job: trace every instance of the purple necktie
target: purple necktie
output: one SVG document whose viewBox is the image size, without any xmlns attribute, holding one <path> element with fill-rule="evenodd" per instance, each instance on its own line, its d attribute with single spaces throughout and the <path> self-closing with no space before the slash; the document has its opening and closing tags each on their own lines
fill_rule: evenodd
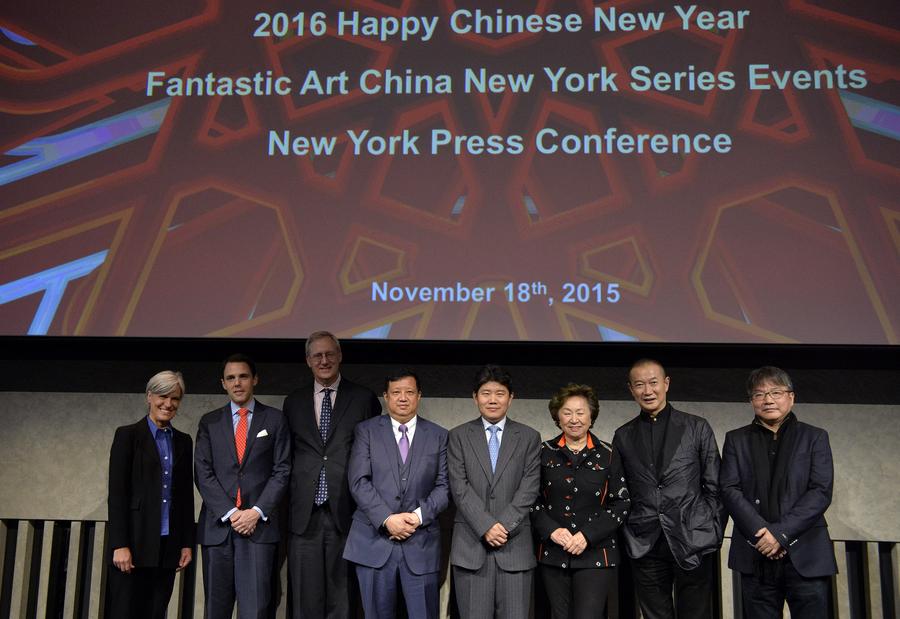
<svg viewBox="0 0 900 619">
<path fill-rule="evenodd" d="M 399 429 L 402 435 L 399 441 L 398 445 L 402 462 L 405 464 L 408 456 L 409 448 L 409 441 L 407 431 L 409 430 L 405 424 L 400 424 Z"/>
</svg>

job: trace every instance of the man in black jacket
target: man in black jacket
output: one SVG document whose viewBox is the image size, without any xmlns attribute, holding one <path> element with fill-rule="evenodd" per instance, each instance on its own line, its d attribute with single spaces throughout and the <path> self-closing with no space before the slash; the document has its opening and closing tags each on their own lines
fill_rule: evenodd
<svg viewBox="0 0 900 619">
<path fill-rule="evenodd" d="M 290 538 L 288 555 L 293 617 L 300 619 L 347 619 L 355 616 L 356 579 L 351 576 L 349 564 L 342 557 L 355 506 L 349 489 L 347 468 L 357 423 L 381 413 L 381 404 L 372 391 L 345 378 L 340 373 L 342 355 L 338 338 L 326 331 L 311 333 L 306 342 L 306 361 L 313 375 L 312 384 L 294 391 L 285 399 L 283 409 L 291 430 L 293 464 L 290 483 Z"/>
<path fill-rule="evenodd" d="M 723 502 L 735 522 L 728 566 L 740 574 L 742 597 L 746 618 L 780 618 L 786 599 L 794 619 L 808 619 L 828 616 L 829 578 L 838 571 L 824 515 L 831 501 L 833 485 L 833 464 L 828 435 L 825 430 L 800 422 L 792 411 L 794 396 L 792 381 L 784 370 L 768 366 L 753 371 L 748 380 L 748 392 L 755 415 L 753 423 L 726 434 L 720 478 Z"/>
<path fill-rule="evenodd" d="M 631 499 L 631 510 L 623 530 L 627 551 L 632 560 L 635 584 L 644 619 L 701 619 L 712 617 L 711 588 L 714 572 L 715 554 L 722 541 L 726 518 L 719 498 L 718 481 L 720 458 L 713 431 L 706 420 L 674 409 L 666 400 L 670 380 L 662 365 L 655 360 L 641 359 L 630 368 L 628 386 L 641 411 L 637 417 L 619 428 L 614 435 L 613 447 L 620 455 Z M 673 584 L 677 606 L 673 598 Z"/>
</svg>

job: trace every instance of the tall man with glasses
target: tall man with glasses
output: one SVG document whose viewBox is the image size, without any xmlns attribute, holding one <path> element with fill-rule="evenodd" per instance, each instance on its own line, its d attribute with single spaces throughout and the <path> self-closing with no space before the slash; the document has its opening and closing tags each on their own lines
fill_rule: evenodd
<svg viewBox="0 0 900 619">
<path fill-rule="evenodd" d="M 787 373 L 777 367 L 765 366 L 750 373 L 747 386 L 755 417 L 751 423 L 726 434 L 719 480 L 723 501 L 735 524 L 728 564 L 731 569 L 739 573 L 745 617 L 764 619 L 781 617 L 785 600 L 794 619 L 813 619 L 828 615 L 829 580 L 837 568 L 824 514 L 832 499 L 833 481 L 833 460 L 827 432 L 798 420 L 793 412 L 794 394 L 792 382 Z"/>
<path fill-rule="evenodd" d="M 357 423 L 380 414 L 382 406 L 372 391 L 341 376 L 340 367 L 342 360 L 340 344 L 334 335 L 325 330 L 310 334 L 306 342 L 306 362 L 312 373 L 313 384 L 293 391 L 284 401 L 283 409 L 291 428 L 293 452 L 290 488 L 290 538 L 288 555 L 293 618 L 298 619 L 345 619 L 355 616 L 356 587 L 348 564 L 342 557 L 355 506 L 348 487 L 347 468 Z"/>
<path fill-rule="evenodd" d="M 623 530 L 627 551 L 632 560 L 635 585 L 644 619 L 704 619 L 712 617 L 712 583 L 715 571 L 715 554 L 722 542 L 726 517 L 720 502 L 718 480 L 720 457 L 712 429 L 705 419 L 675 409 L 666 401 L 670 379 L 662 365 L 656 360 L 643 359 L 634 363 L 629 372 L 628 388 L 641 410 L 639 415 L 616 430 L 612 446 L 620 455 L 631 500 L 631 510 Z"/>
</svg>

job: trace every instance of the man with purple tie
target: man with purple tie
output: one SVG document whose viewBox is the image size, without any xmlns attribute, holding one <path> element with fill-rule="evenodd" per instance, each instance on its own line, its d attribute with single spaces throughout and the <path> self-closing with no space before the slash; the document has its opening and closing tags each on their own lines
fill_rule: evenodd
<svg viewBox="0 0 900 619">
<path fill-rule="evenodd" d="M 357 505 L 343 555 L 345 559 L 355 564 L 365 614 L 368 619 L 394 619 L 399 582 L 409 618 L 437 619 L 439 608 L 440 532 L 437 517 L 449 504 L 447 460 L 448 431 L 418 416 L 417 410 L 421 394 L 418 377 L 411 370 L 399 370 L 387 378 L 383 395 L 388 413 L 357 424 L 348 470 L 351 493 Z"/>
</svg>

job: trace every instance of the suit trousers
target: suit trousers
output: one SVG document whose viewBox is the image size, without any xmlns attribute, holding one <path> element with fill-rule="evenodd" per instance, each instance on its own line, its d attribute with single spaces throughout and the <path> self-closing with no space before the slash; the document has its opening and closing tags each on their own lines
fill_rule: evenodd
<svg viewBox="0 0 900 619">
<path fill-rule="evenodd" d="M 615 592 L 617 584 L 615 567 L 603 568 L 568 569 L 541 564 L 538 569 L 541 575 L 553 619 L 596 619 L 606 616 L 607 601 L 611 592 Z"/>
<path fill-rule="evenodd" d="M 105 616 L 115 619 L 165 619 L 170 598 L 173 590 L 176 571 L 174 568 L 154 567 L 134 568 L 130 574 L 122 573 L 114 564 L 110 563 L 108 567 L 107 582 L 107 608 Z M 165 556 L 168 536 L 161 536 L 160 557 Z"/>
<path fill-rule="evenodd" d="M 272 574 L 275 568 L 276 543 L 256 543 L 230 529 L 223 544 L 202 546 L 204 596 L 205 600 L 204 619 L 230 619 L 237 601 L 238 619 L 267 619 L 270 615 L 272 600 Z"/>
<path fill-rule="evenodd" d="M 384 566 L 377 568 L 360 565 L 356 567 L 363 607 L 366 619 L 395 619 L 397 614 L 398 583 L 404 599 L 408 618 L 437 619 L 439 612 L 439 573 L 414 574 L 408 568 L 400 544 L 394 544 L 389 557 Z"/>
<path fill-rule="evenodd" d="M 356 616 L 358 592 L 355 579 L 350 575 L 351 565 L 343 559 L 346 536 L 340 532 L 327 503 L 321 506 L 314 506 L 305 532 L 301 535 L 291 534 L 288 552 L 292 615 L 293 619 L 349 619 Z"/>
<path fill-rule="evenodd" d="M 456 592 L 456 600 L 461 619 L 521 619 L 529 616 L 531 603 L 533 570 L 515 571 L 510 572 L 503 570 L 497 565 L 495 557 L 489 553 L 480 569 L 472 570 L 453 565 L 453 587 Z"/>
<path fill-rule="evenodd" d="M 788 559 L 783 559 L 780 574 L 770 581 L 761 578 L 755 574 L 741 574 L 742 601 L 745 619 L 781 619 L 785 601 L 787 601 L 792 619 L 816 619 L 829 616 L 828 605 L 830 577 L 806 578 L 799 574 Z"/>
<path fill-rule="evenodd" d="M 678 565 L 671 551 L 664 535 L 660 534 L 653 548 L 643 557 L 632 560 L 634 582 L 642 614 L 645 619 L 712 619 L 712 583 L 714 575 L 714 567 L 715 553 L 703 556 L 700 567 L 690 570 L 685 570 Z M 673 583 L 675 600 L 673 602 Z"/>
</svg>

